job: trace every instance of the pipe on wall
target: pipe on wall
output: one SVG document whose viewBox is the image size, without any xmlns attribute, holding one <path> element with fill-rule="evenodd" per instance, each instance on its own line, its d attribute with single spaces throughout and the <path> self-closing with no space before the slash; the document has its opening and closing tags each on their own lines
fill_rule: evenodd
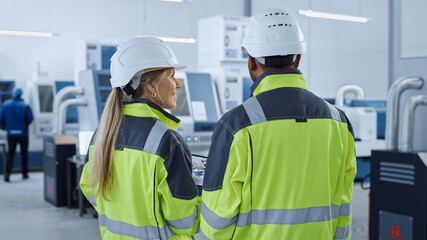
<svg viewBox="0 0 427 240">
<path fill-rule="evenodd" d="M 65 133 L 65 130 L 66 112 L 68 108 L 68 107 L 75 106 L 87 106 L 88 102 L 87 99 L 69 99 L 62 102 L 59 108 L 59 115 L 58 113 L 59 123 L 58 130 L 57 134 L 62 135 L 66 134 Z"/>
<path fill-rule="evenodd" d="M 402 92 L 410 88 L 415 89 L 420 89 L 423 85 L 423 79 L 419 77 L 402 77 L 394 82 L 389 91 L 387 99 L 386 125 L 385 139 L 386 143 L 386 149 L 393 150 L 398 150 L 398 131 L 399 109 L 399 103 Z"/>
<path fill-rule="evenodd" d="M 62 104 L 63 100 L 69 96 L 76 95 L 83 95 L 84 91 L 85 90 L 81 87 L 77 86 L 69 86 L 62 88 L 55 96 L 53 102 L 53 111 L 52 130 L 52 134 L 55 135 L 61 133 L 57 130 L 59 129 L 60 121 L 59 116 L 61 116 L 59 113 L 61 102 Z"/>
<path fill-rule="evenodd" d="M 403 121 L 402 126 L 402 130 L 401 151 L 408 152 L 412 152 L 413 150 L 413 142 L 414 122 L 414 118 L 416 107 L 420 105 L 427 105 L 427 95 L 420 95 L 416 96 L 412 96 L 406 104 L 404 108 Z"/>
<path fill-rule="evenodd" d="M 337 90 L 336 95 L 335 104 L 337 107 L 341 107 L 344 106 L 344 102 L 345 96 L 347 93 L 355 93 L 358 100 L 363 99 L 364 99 L 365 96 L 364 91 L 360 86 L 356 85 L 345 85 L 343 86 Z"/>
</svg>

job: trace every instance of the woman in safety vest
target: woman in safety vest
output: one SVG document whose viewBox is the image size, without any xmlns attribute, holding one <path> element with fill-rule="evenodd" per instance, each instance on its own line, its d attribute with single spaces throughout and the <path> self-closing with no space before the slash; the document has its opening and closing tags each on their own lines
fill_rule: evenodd
<svg viewBox="0 0 427 240">
<path fill-rule="evenodd" d="M 98 213 L 100 231 L 103 239 L 190 239 L 196 231 L 199 222 L 197 201 L 198 197 L 197 189 L 192 179 L 191 172 L 192 168 L 190 151 L 180 135 L 175 130 L 181 121 L 162 109 L 175 109 L 177 97 L 176 92 L 181 86 L 174 76 L 175 70 L 184 69 L 178 62 L 172 50 L 162 40 L 152 37 L 138 37 L 120 44 L 111 59 L 111 77 L 110 82 L 113 89 L 106 104 L 97 130 L 91 142 L 88 154 L 89 160 L 84 167 L 80 183 L 81 189 Z"/>
</svg>

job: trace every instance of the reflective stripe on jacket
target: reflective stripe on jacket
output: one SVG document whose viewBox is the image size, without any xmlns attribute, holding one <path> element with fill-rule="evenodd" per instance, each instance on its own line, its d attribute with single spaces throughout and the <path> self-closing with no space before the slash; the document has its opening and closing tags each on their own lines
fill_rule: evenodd
<svg viewBox="0 0 427 240">
<path fill-rule="evenodd" d="M 33 121 L 33 115 L 31 109 L 28 104 L 25 103 L 22 98 L 17 96 L 11 99 L 6 100 L 3 104 L 0 119 L 0 124 L 2 129 L 7 130 L 7 136 L 11 137 L 15 137 L 28 136 L 28 128 L 29 124 Z"/>
<path fill-rule="evenodd" d="M 344 113 L 307 90 L 306 80 L 298 70 L 293 69 L 278 73 L 269 73 L 261 75 L 255 82 L 252 88 L 253 96 L 239 106 L 226 113 L 220 120 L 215 128 L 209 153 L 203 186 L 201 210 L 201 231 L 204 239 L 351 239 L 351 204 L 356 167 L 354 141 L 351 125 Z"/>
<path fill-rule="evenodd" d="M 192 164 L 190 151 L 180 135 L 172 129 L 176 129 L 180 121 L 150 101 L 143 99 L 139 99 L 134 103 L 124 104 L 124 115 L 113 155 L 113 185 L 108 191 L 109 202 L 100 195 L 95 197 L 91 184 L 91 158 L 94 146 L 90 146 L 88 163 L 84 167 L 80 182 L 80 187 L 87 198 L 98 212 L 100 231 L 103 239 L 191 239 L 191 235 L 195 234 L 199 221 L 199 208 L 197 204 L 198 195 L 196 186 L 191 177 Z"/>
</svg>

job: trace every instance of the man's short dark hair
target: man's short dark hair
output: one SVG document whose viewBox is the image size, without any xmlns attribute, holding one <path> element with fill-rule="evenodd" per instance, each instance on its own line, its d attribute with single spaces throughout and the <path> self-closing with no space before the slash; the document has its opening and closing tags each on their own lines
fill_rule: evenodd
<svg viewBox="0 0 427 240">
<path fill-rule="evenodd" d="M 294 63 L 296 59 L 295 55 L 288 55 L 284 56 L 271 56 L 259 58 L 257 58 L 257 61 L 266 67 L 271 68 L 284 68 L 288 67 Z M 263 58 L 263 61 L 259 61 L 262 60 Z"/>
</svg>

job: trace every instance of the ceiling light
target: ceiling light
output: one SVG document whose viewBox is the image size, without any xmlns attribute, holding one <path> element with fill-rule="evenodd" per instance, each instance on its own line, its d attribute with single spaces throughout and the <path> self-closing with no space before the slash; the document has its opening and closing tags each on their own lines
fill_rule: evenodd
<svg viewBox="0 0 427 240">
<path fill-rule="evenodd" d="M 157 37 L 159 38 L 165 42 L 169 42 L 182 43 L 194 43 L 197 41 L 193 38 L 177 38 L 161 37 Z"/>
<path fill-rule="evenodd" d="M 10 30 L 0 30 L 0 34 L 5 35 L 10 35 L 23 36 L 27 36 L 44 37 L 52 37 L 57 34 L 55 34 L 50 32 L 40 32 L 28 31 Z"/>
<path fill-rule="evenodd" d="M 190 2 L 193 0 L 159 0 L 161 1 L 176 2 Z"/>
<path fill-rule="evenodd" d="M 299 10 L 298 13 L 305 16 L 310 17 L 320 18 L 338 20 L 349 21 L 365 23 L 368 22 L 368 19 L 363 17 L 359 17 L 347 15 L 336 14 L 320 12 L 316 12 L 311 10 Z"/>
</svg>

